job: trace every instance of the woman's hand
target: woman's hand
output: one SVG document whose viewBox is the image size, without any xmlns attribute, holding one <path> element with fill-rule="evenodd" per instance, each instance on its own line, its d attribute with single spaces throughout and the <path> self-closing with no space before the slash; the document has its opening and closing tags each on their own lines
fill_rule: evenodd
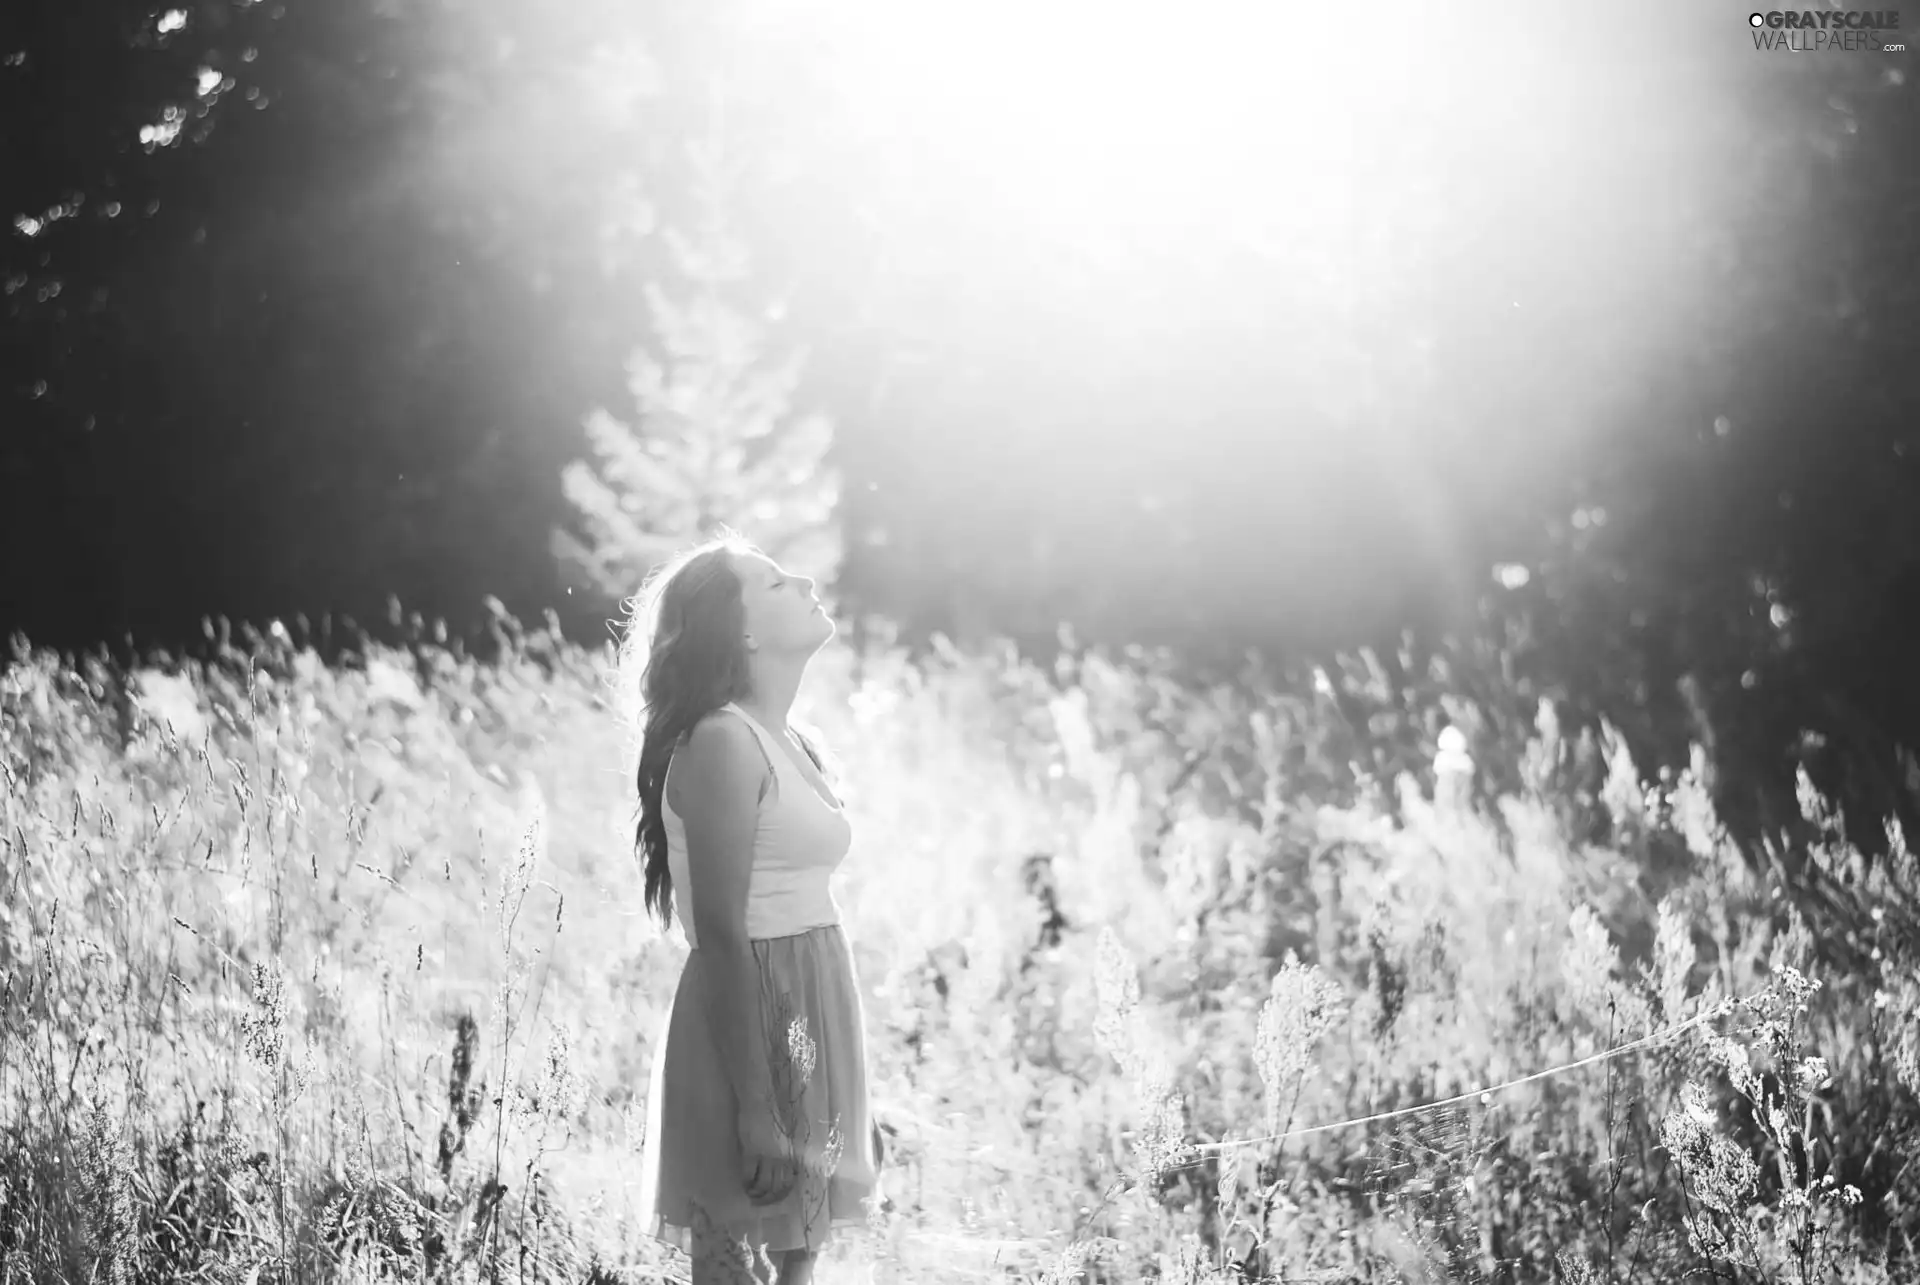
<svg viewBox="0 0 1920 1285">
<path fill-rule="evenodd" d="M 768 1107 L 742 1112 L 739 1122 L 744 1187 L 749 1197 L 757 1206 L 777 1203 L 789 1194 L 797 1181 L 799 1168 L 788 1139 L 778 1128 Z"/>
</svg>

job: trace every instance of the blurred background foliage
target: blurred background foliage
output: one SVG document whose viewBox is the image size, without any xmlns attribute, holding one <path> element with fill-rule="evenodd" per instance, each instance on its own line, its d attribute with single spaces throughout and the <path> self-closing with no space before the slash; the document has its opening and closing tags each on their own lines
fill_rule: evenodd
<svg viewBox="0 0 1920 1285">
<path fill-rule="evenodd" d="M 525 617 L 553 609 L 571 637 L 600 639 L 625 567 L 608 564 L 582 468 L 608 468 L 609 424 L 663 442 L 678 386 L 730 398 L 741 469 L 771 462 L 759 491 L 670 501 L 748 527 L 829 505 L 840 602 L 858 634 L 892 621 L 905 639 L 1005 637 L 1048 657 L 1066 624 L 1078 640 L 1171 647 L 1195 675 L 1230 672 L 1250 649 L 1303 674 L 1361 667 L 1392 710 L 1440 666 L 1496 718 L 1528 726 L 1546 695 L 1575 730 L 1608 716 L 1649 774 L 1710 742 L 1721 816 L 1747 840 L 1798 825 L 1793 773 L 1802 763 L 1851 817 L 1916 816 L 1920 519 L 1915 457 L 1915 98 L 1898 55 L 1762 55 L 1729 5 L 1555 13 L 1395 2 L 1346 27 L 1309 8 L 1274 7 L 1257 33 L 1145 6 L 1112 6 L 1050 46 L 1044 15 L 1007 27 L 999 6 L 885 8 L 933 16 L 868 66 L 841 40 L 872 8 L 781 0 L 527 6 L 488 0 L 208 1 L 18 6 L 0 43 L 5 190 L 3 627 L 58 646 L 194 641 L 202 618 L 352 614 L 381 629 L 389 594 L 468 633 L 485 628 L 488 594 Z M 1017 109 L 1024 86 L 1087 65 L 1112 70 L 1111 136 Z M 1335 681 L 1324 686 L 1367 755 L 1425 762 L 1431 743 L 1395 749 L 1368 735 L 1376 712 Z M 1216 111 L 1196 118 L 1180 59 L 1233 61 Z M 704 171 L 717 145 L 731 161 L 719 224 Z M 782 460 L 816 458 L 831 495 L 794 483 Z M 674 529 L 651 494 L 635 529 Z M 716 352 L 736 363 L 732 386 L 709 379 Z"/>
</svg>

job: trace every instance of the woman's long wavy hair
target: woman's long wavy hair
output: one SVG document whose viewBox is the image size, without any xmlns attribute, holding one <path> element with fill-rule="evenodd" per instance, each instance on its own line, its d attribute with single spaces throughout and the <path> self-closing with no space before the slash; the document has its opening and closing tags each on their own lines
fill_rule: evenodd
<svg viewBox="0 0 1920 1285">
<path fill-rule="evenodd" d="M 635 840 L 644 874 L 644 906 L 666 927 L 673 919 L 673 895 L 662 801 L 668 766 L 674 750 L 706 715 L 726 704 L 751 695 L 740 579 L 731 561 L 734 555 L 755 552 L 749 543 L 729 533 L 679 554 L 651 576 L 637 599 L 620 646 L 621 695 L 630 699 L 637 694 L 642 729 L 637 774 L 640 813 Z"/>
</svg>

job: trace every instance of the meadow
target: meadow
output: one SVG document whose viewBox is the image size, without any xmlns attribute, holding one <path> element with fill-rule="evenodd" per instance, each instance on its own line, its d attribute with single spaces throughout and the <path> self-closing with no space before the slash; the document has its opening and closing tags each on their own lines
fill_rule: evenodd
<svg viewBox="0 0 1920 1285">
<path fill-rule="evenodd" d="M 1163 656 L 1077 650 L 1044 667 L 1003 648 L 910 650 L 886 640 L 824 653 L 802 710 L 839 756 L 858 837 L 837 888 L 865 990 L 888 1203 L 822 1262 L 822 1282 L 1885 1281 L 1920 1280 L 1920 874 L 1900 834 L 1889 858 L 1863 859 L 1807 784 L 1808 849 L 1751 861 L 1725 841 L 1706 798 L 1707 757 L 1647 789 L 1615 736 L 1563 736 L 1549 707 L 1515 691 L 1467 700 L 1468 675 L 1432 664 L 1396 694 L 1362 655 L 1340 674 L 1246 672 L 1214 686 L 1179 681 Z M 365 642 L 329 665 L 283 630 L 222 637 L 211 664 L 153 655 L 136 666 L 17 650 L 0 701 L 0 1282 L 645 1281 L 686 1278 L 633 1216 L 648 1061 L 685 947 L 643 917 L 632 847 L 631 745 L 607 649 L 508 624 L 500 654 L 484 662 L 418 628 L 404 647 Z M 1827 891 L 1810 921 L 1778 872 L 1805 867 Z M 1360 729 L 1334 707 L 1333 686 L 1369 713 Z"/>
</svg>

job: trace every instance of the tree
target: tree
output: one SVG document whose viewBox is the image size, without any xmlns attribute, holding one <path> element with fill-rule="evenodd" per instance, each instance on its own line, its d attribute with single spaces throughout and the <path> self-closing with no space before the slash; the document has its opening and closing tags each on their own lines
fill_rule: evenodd
<svg viewBox="0 0 1920 1285">
<path fill-rule="evenodd" d="M 638 427 L 598 408 L 584 422 L 597 463 L 573 462 L 563 472 L 563 493 L 580 514 L 584 539 L 562 528 L 552 532 L 551 551 L 589 587 L 616 599 L 629 593 L 679 546 L 728 526 L 745 534 L 773 556 L 831 581 L 839 570 L 843 547 L 834 518 L 838 477 L 825 463 L 833 432 L 825 416 L 791 412 L 803 355 L 772 356 L 770 330 L 778 308 L 751 308 L 749 256 L 731 215 L 741 167 L 716 130 L 687 150 L 694 212 L 690 232 L 666 232 L 677 292 L 655 281 L 645 291 L 656 344 L 635 349 L 627 364 Z"/>
<path fill-rule="evenodd" d="M 156 256 L 192 247 L 208 212 L 198 185 L 205 144 L 219 122 L 267 108 L 249 47 L 275 31 L 274 13 L 203 0 L 166 6 L 115 4 L 25 6 L 0 53 L 0 104 L 10 123 L 0 140 L 0 172 L 6 176 L 0 211 L 10 233 L 0 241 L 0 404 L 11 421 L 37 432 L 79 434 L 137 411 L 146 389 L 125 390 L 126 365 L 101 358 L 128 326 L 117 310 L 123 282 Z"/>
<path fill-rule="evenodd" d="M 95 5 L 24 4 L 0 51 L 0 104 L 17 127 L 0 132 L 0 425 L 0 635 L 23 627 L 39 642 L 81 646 L 101 638 L 191 639 L 207 613 L 250 618 L 335 611 L 372 619 L 389 593 L 427 614 L 472 621 L 489 594 L 530 616 L 556 600 L 546 534 L 565 511 L 558 470 L 581 453 L 580 416 L 618 393 L 619 364 L 645 320 L 639 285 L 656 275 L 644 172 L 660 137 L 685 137 L 661 88 L 664 7 L 591 0 L 554 12 L 501 0 L 422 4 L 369 0 L 282 4 L 190 0 L 159 6 L 107 0 Z"/>
<path fill-rule="evenodd" d="M 1584 470 L 1588 487 L 1571 525 L 1563 520 L 1534 560 L 1534 584 L 1511 600 L 1534 638 L 1527 667 L 1570 697 L 1575 718 L 1605 715 L 1624 732 L 1638 763 L 1685 764 L 1689 740 L 1712 750 L 1714 803 L 1733 835 L 1752 846 L 1804 827 L 1795 785 L 1801 768 L 1842 811 L 1849 839 L 1871 854 L 1888 848 L 1887 818 L 1920 828 L 1920 688 L 1910 659 L 1920 619 L 1920 371 L 1911 360 L 1920 311 L 1914 267 L 1920 180 L 1910 163 L 1918 117 L 1906 78 L 1878 61 L 1835 59 L 1764 63 L 1752 73 L 1764 93 L 1741 97 L 1764 144 L 1743 165 L 1750 195 L 1724 233 L 1730 251 L 1695 361 L 1664 384 L 1647 382 L 1637 432 Z"/>
</svg>

